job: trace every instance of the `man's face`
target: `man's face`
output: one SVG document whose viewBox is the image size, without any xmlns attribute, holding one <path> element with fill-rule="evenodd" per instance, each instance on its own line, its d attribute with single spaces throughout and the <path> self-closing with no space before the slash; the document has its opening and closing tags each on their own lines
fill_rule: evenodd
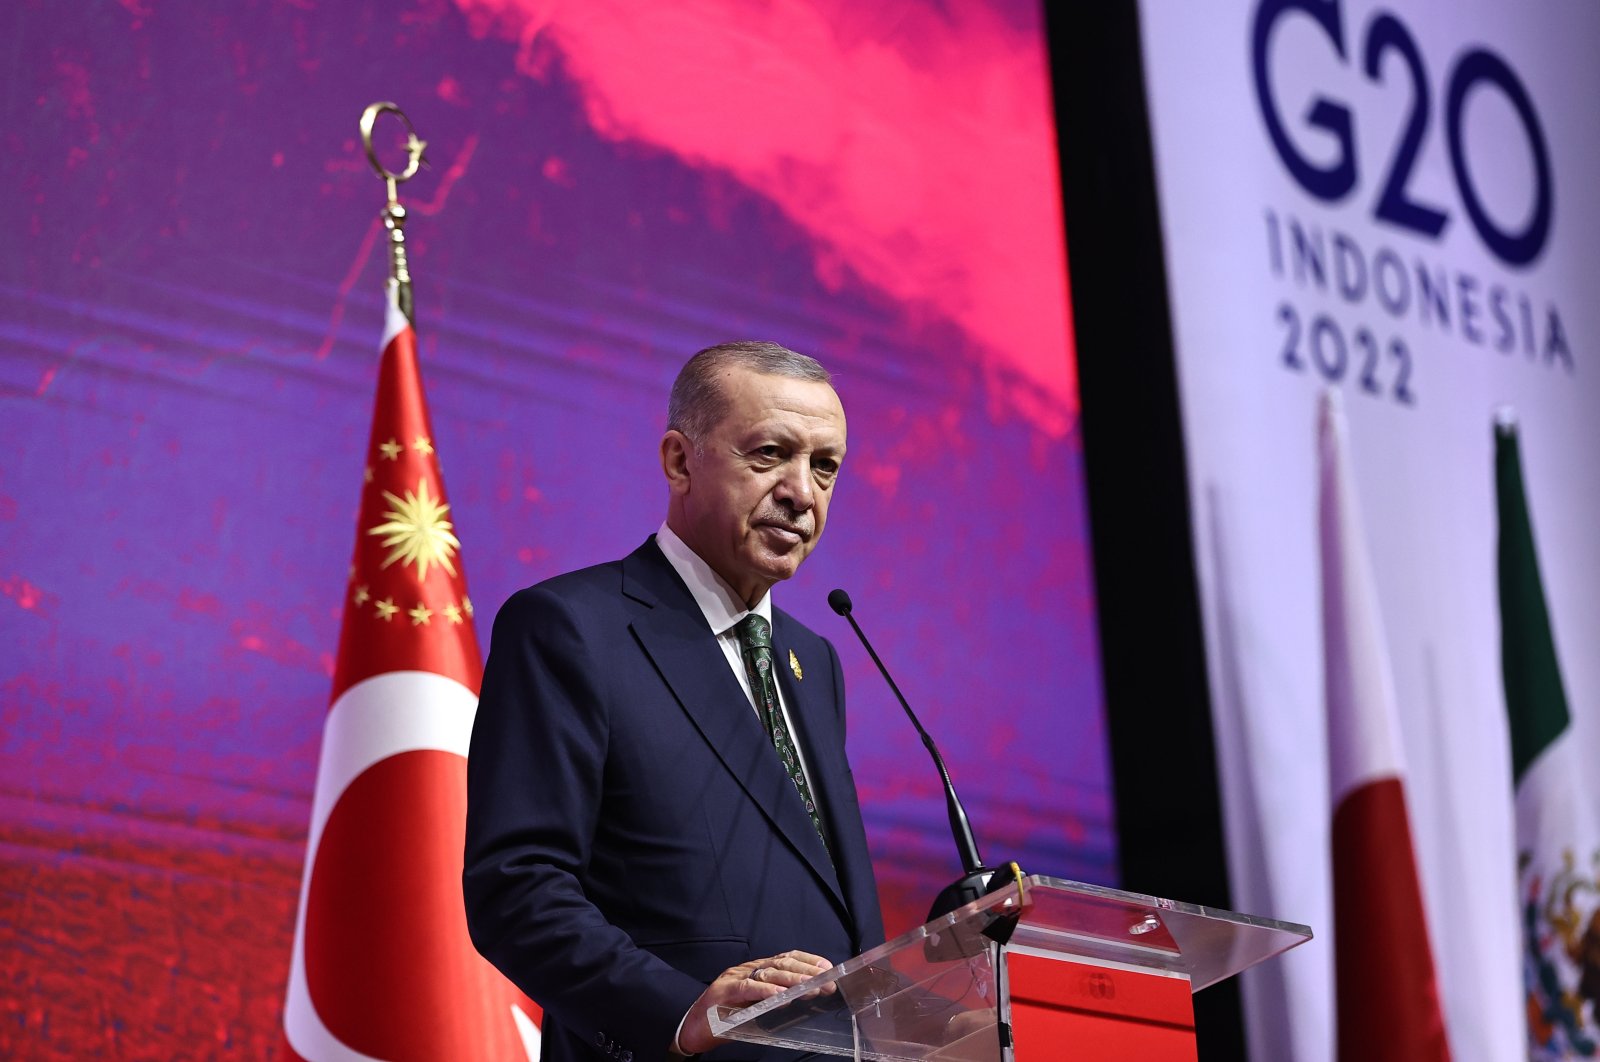
<svg viewBox="0 0 1600 1062">
<path fill-rule="evenodd" d="M 827 383 L 754 373 L 737 367 L 725 373 L 719 382 L 729 407 L 726 416 L 700 442 L 700 453 L 678 432 L 668 432 L 661 449 L 673 496 L 669 524 L 749 606 L 775 582 L 792 576 L 823 533 L 832 490 L 846 449 L 846 420 L 838 396 Z"/>
</svg>

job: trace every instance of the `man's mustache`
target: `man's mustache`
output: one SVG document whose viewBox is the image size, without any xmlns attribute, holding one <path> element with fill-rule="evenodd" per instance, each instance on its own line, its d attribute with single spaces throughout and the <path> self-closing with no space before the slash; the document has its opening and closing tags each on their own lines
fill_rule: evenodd
<svg viewBox="0 0 1600 1062">
<path fill-rule="evenodd" d="M 814 531 L 814 521 L 807 516 L 798 517 L 778 510 L 764 510 L 756 513 L 755 524 L 774 526 L 794 533 L 809 540 Z"/>
</svg>

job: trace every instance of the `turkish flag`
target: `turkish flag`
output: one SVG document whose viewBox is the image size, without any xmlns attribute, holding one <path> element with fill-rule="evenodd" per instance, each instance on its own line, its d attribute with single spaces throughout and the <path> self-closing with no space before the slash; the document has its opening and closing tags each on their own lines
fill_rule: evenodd
<svg viewBox="0 0 1600 1062">
<path fill-rule="evenodd" d="M 292 1055 L 308 1060 L 537 1059 L 537 1009 L 475 952 L 468 937 L 461 892 L 466 758 L 483 668 L 460 553 L 432 435 L 418 366 L 415 333 L 399 309 L 391 283 L 379 379 L 330 706 L 324 727 L 284 1014 L 284 1029 Z"/>
</svg>

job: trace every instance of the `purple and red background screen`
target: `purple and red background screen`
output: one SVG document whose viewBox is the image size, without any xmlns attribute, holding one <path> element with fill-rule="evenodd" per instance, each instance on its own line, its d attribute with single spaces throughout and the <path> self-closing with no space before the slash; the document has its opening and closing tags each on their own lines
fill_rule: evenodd
<svg viewBox="0 0 1600 1062">
<path fill-rule="evenodd" d="M 916 924 L 934 892 L 959 872 L 932 764 L 826 594 L 845 586 L 877 648 L 945 750 L 990 862 L 1015 858 L 1026 870 L 1114 885 L 1116 874 L 1055 144 L 1041 12 L 1034 3 L 542 3 L 531 0 L 198 6 L 127 0 L 86 6 L 16 2 L 0 18 L 8 60 L 0 86 L 0 775 L 0 1056 L 263 1056 L 275 1051 L 312 793 L 370 422 L 386 265 L 376 220 L 384 192 L 362 155 L 355 123 L 366 103 L 394 99 L 429 143 L 430 168 L 404 188 L 423 365 L 436 436 L 483 642 L 493 610 L 516 589 L 564 570 L 625 555 L 659 524 L 667 499 L 656 456 L 669 383 L 688 353 L 727 338 L 774 339 L 819 357 L 834 373 L 849 416 L 849 452 L 822 545 L 774 600 L 835 642 L 848 672 L 851 753 L 892 934 Z"/>
</svg>

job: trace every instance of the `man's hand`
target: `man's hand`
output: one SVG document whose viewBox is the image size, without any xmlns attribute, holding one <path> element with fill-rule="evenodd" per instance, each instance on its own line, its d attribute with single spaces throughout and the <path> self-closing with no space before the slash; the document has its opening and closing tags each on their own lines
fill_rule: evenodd
<svg viewBox="0 0 1600 1062">
<path fill-rule="evenodd" d="M 729 969 L 718 976 L 692 1006 L 681 1026 L 677 1046 L 684 1054 L 697 1054 L 710 1050 L 722 1041 L 712 1036 L 706 1015 L 716 1006 L 741 1007 L 769 998 L 829 969 L 833 964 L 820 956 L 792 949 L 777 956 L 751 961 Z"/>
</svg>

